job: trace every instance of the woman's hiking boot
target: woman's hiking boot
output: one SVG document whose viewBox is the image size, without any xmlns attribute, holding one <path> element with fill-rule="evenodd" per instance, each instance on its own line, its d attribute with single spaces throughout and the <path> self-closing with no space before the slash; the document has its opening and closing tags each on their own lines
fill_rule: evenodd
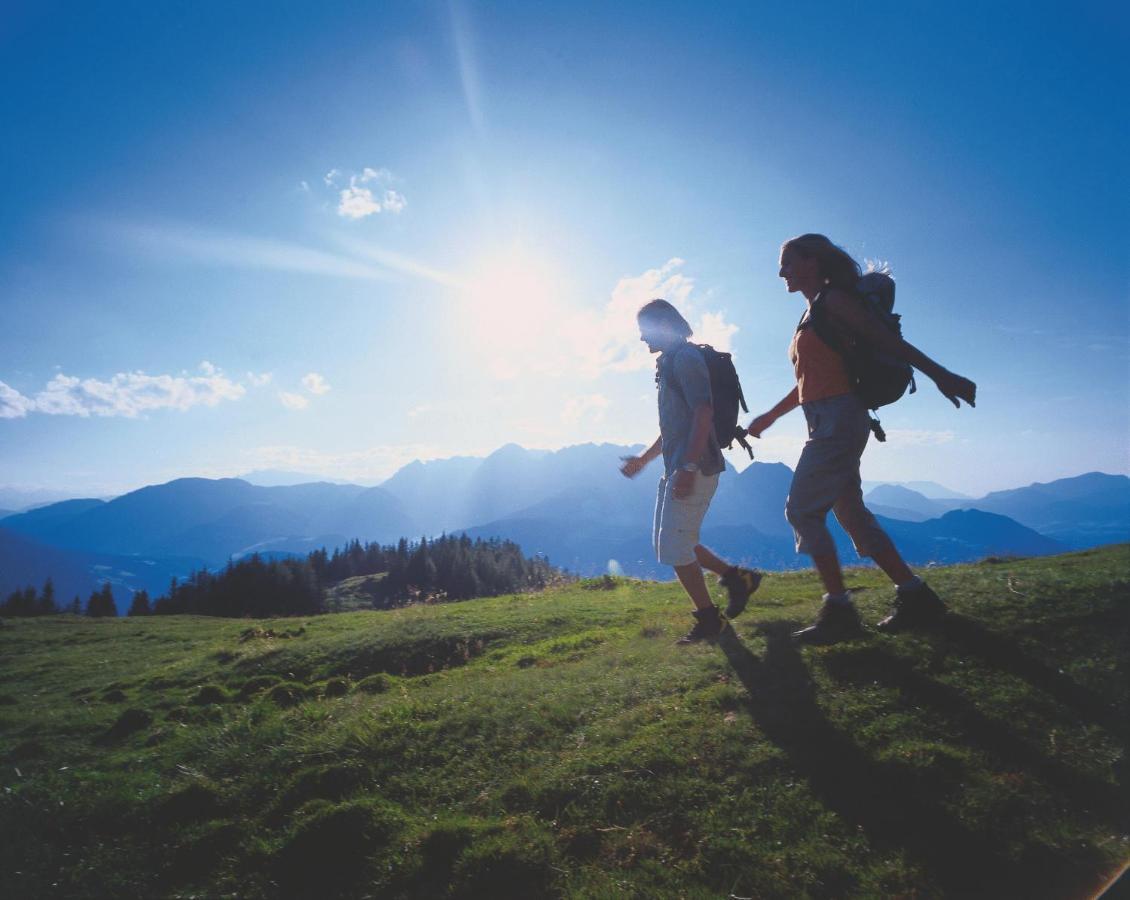
<svg viewBox="0 0 1130 900">
<path fill-rule="evenodd" d="M 893 612 L 875 626 L 881 631 L 891 634 L 913 629 L 928 629 L 940 625 L 946 613 L 945 604 L 924 581 L 920 581 L 911 587 L 896 590 Z"/>
<path fill-rule="evenodd" d="M 792 636 L 797 642 L 818 645 L 826 645 L 862 637 L 864 633 L 856 608 L 851 602 L 830 602 L 825 600 L 813 624 L 793 633 Z"/>
<path fill-rule="evenodd" d="M 728 603 L 724 613 L 727 618 L 735 617 L 744 611 L 749 601 L 750 596 L 758 589 L 762 579 L 762 574 L 755 570 L 733 566 L 726 573 L 719 577 L 718 582 L 727 591 Z"/>
<path fill-rule="evenodd" d="M 729 624 L 721 616 L 716 605 L 702 610 L 694 610 L 692 614 L 696 620 L 694 625 L 688 633 L 677 640 L 676 644 L 690 644 L 702 641 L 711 641 L 718 637 Z"/>
</svg>

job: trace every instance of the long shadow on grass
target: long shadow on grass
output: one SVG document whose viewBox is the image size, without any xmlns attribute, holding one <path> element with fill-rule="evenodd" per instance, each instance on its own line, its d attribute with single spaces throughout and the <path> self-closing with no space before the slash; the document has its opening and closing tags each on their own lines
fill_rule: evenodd
<svg viewBox="0 0 1130 900">
<path fill-rule="evenodd" d="M 1082 686 L 1059 670 L 1029 655 L 1014 642 L 974 620 L 956 613 L 950 613 L 946 618 L 943 633 L 946 638 L 961 647 L 962 651 L 978 656 L 989 666 L 1003 670 L 1042 690 L 1079 715 L 1084 716 L 1125 741 L 1130 734 L 1125 713 L 1100 695 Z"/>
<path fill-rule="evenodd" d="M 828 721 L 816 701 L 815 688 L 804 662 L 789 636 L 794 622 L 760 623 L 768 643 L 765 660 L 758 660 L 729 628 L 718 643 L 749 693 L 749 711 L 765 735 L 787 753 L 793 766 L 808 782 L 816 797 L 847 823 L 863 828 L 874 846 L 907 852 L 947 894 L 969 897 L 1032 896 L 1064 896 L 1093 879 L 1095 869 L 1085 869 L 1046 853 L 1031 853 L 1018 862 L 1009 859 L 1005 848 L 991 835 L 973 833 L 942 807 L 940 794 L 928 795 L 929 787 L 904 767 L 871 759 L 846 734 Z"/>
<path fill-rule="evenodd" d="M 934 680 L 915 670 L 912 664 L 879 647 L 869 646 L 847 650 L 827 659 L 827 669 L 833 678 L 848 684 L 868 684 L 876 682 L 897 690 L 906 701 L 939 711 L 960 727 L 966 739 L 1005 764 L 1020 768 L 1059 790 L 1076 804 L 1101 815 L 1112 826 L 1122 831 L 1130 829 L 1130 802 L 1124 785 L 1116 785 L 1070 767 L 1038 750 L 1015 734 L 1003 723 L 984 715 L 958 690 Z"/>
</svg>

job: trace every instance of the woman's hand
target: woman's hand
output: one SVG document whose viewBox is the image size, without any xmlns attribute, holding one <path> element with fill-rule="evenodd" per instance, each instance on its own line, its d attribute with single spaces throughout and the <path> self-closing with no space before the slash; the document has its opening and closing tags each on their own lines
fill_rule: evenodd
<svg viewBox="0 0 1130 900">
<path fill-rule="evenodd" d="M 763 431 L 767 429 L 776 421 L 776 417 L 769 413 L 764 413 L 753 420 L 746 430 L 749 435 L 755 438 L 760 438 Z"/>
<path fill-rule="evenodd" d="M 934 380 L 940 392 L 952 402 L 956 408 L 960 408 L 960 400 L 964 401 L 971 407 L 975 407 L 976 391 L 976 385 L 972 381 L 947 370 L 943 370 Z"/>
<path fill-rule="evenodd" d="M 641 456 L 626 456 L 621 458 L 623 464 L 620 468 L 621 473 L 628 478 L 633 478 L 646 466 L 647 462 Z"/>
</svg>

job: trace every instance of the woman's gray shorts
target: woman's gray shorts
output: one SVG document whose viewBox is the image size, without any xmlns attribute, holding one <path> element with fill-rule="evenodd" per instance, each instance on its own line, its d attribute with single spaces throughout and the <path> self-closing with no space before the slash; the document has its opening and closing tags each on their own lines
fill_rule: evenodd
<svg viewBox="0 0 1130 900">
<path fill-rule="evenodd" d="M 653 545 L 659 562 L 666 565 L 677 566 L 687 565 L 695 561 L 694 547 L 698 544 L 701 525 L 712 498 L 717 488 L 719 476 L 695 473 L 693 489 L 689 497 L 679 499 L 673 496 L 674 475 L 661 477 L 658 487 L 653 530 Z"/>
<path fill-rule="evenodd" d="M 813 555 L 831 554 L 836 550 L 826 523 L 827 512 L 831 509 L 850 537 L 859 556 L 868 557 L 890 545 L 890 539 L 863 503 L 860 472 L 860 461 L 870 433 L 868 412 L 854 393 L 803 404 L 809 436 L 795 470 L 785 510 L 786 517 L 794 531 L 797 552 Z"/>
</svg>

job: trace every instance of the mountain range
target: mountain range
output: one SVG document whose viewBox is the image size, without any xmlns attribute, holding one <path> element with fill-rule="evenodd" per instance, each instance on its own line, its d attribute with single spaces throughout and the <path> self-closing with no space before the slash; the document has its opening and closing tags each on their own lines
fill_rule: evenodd
<svg viewBox="0 0 1130 900">
<path fill-rule="evenodd" d="M 658 473 L 657 463 L 632 481 L 619 474 L 619 458 L 641 448 L 586 444 L 549 452 L 507 444 L 485 458 L 459 457 L 406 465 L 378 487 L 324 482 L 262 485 L 243 479 L 185 478 L 136 490 L 111 500 L 72 499 L 0 518 L 0 595 L 51 576 L 62 599 L 107 579 L 120 588 L 119 604 L 126 605 L 131 589 L 164 590 L 170 577 L 183 577 L 194 568 L 215 568 L 249 553 L 304 554 L 315 548 L 340 546 L 353 539 L 386 543 L 464 530 L 473 537 L 504 537 L 518 542 L 528 554 L 543 553 L 554 563 L 586 576 L 609 570 L 644 577 L 671 577 L 668 569 L 656 565 L 649 539 Z M 1077 477 L 964 499 L 939 485 L 925 482 L 933 497 L 905 485 L 880 484 L 868 491 L 867 500 L 912 564 L 961 562 L 993 555 L 1036 555 L 1130 539 L 1130 478 L 1090 472 Z M 792 473 L 786 465 L 754 462 L 741 472 L 724 472 L 701 538 L 723 556 L 769 569 L 795 568 L 807 562 L 796 555 L 783 509 Z M 833 531 L 846 560 L 856 559 L 847 538 L 833 522 Z M 293 473 L 266 473 L 264 481 L 287 481 Z"/>
</svg>

